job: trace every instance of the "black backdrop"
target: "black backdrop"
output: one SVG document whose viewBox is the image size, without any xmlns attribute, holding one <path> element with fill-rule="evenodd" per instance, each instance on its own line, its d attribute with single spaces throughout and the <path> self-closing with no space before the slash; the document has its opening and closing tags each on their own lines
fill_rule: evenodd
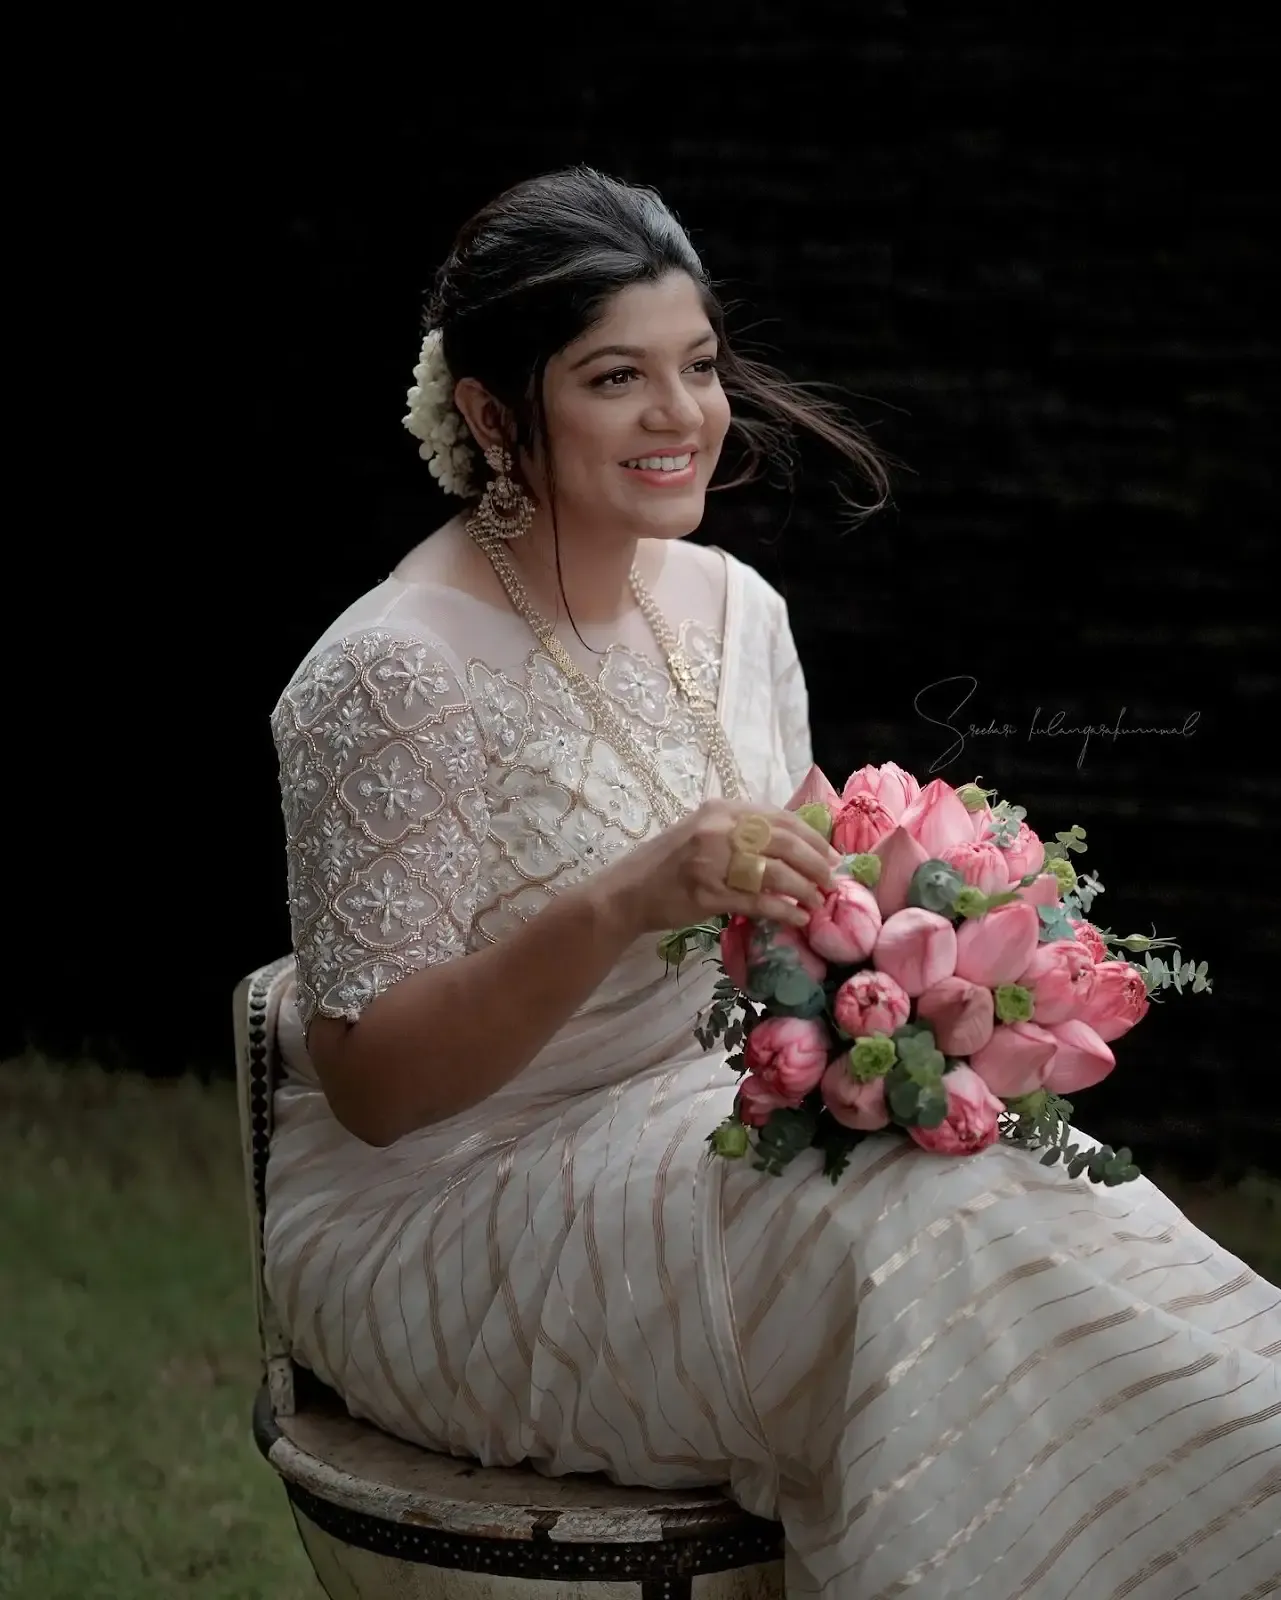
<svg viewBox="0 0 1281 1600">
<path fill-rule="evenodd" d="M 90 477 L 82 448 L 56 455 L 22 551 L 36 582 L 10 589 L 22 721 L 14 872 L 19 953 L 5 1040 L 167 1071 L 229 1071 L 229 996 L 238 975 L 287 948 L 281 832 L 267 715 L 290 672 L 330 618 L 448 512 L 400 424 L 429 277 L 460 221 L 504 184 L 576 159 L 658 187 L 682 217 L 755 341 L 798 376 L 839 384 L 884 447 L 902 459 L 893 511 L 844 536 L 829 462 L 811 450 L 794 500 L 763 489 L 718 498 L 702 534 L 754 563 L 787 594 L 811 685 L 816 754 L 834 775 L 885 758 L 956 782 L 980 772 L 1046 832 L 1079 821 L 1105 885 L 1099 919 L 1121 930 L 1173 930 L 1216 974 L 1215 994 L 1164 1003 L 1122 1047 L 1120 1071 L 1088 1100 L 1091 1129 L 1200 1165 L 1234 1155 L 1274 1167 L 1281 1106 L 1268 1030 L 1276 958 L 1275 595 L 1276 240 L 1272 175 L 1259 141 L 1275 67 L 1265 28 L 1228 8 L 1163 13 L 1159 34 L 978 2 L 940 18 L 899 3 L 761 3 L 631 17 L 554 7 L 523 23 L 459 17 L 216 39 L 170 33 L 162 71 L 115 80 L 87 145 L 86 270 L 68 274 L 74 322 L 103 354 L 93 412 L 118 439 Z M 1040 733 L 1057 712 L 1065 725 L 1183 730 L 1084 736 Z M 927 719 L 988 728 L 943 762 L 954 735 Z"/>
</svg>

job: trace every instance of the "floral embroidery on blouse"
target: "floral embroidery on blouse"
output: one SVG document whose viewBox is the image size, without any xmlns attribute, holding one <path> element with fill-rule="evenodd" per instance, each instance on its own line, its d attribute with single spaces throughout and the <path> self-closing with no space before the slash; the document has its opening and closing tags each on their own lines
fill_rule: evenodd
<svg viewBox="0 0 1281 1600">
<path fill-rule="evenodd" d="M 304 1026 L 317 1014 L 355 1019 L 374 998 L 410 972 L 498 940 L 542 909 L 557 891 L 589 876 L 656 826 L 643 788 L 625 759 L 596 731 L 592 712 L 541 649 L 530 651 L 517 678 L 472 659 L 462 682 L 443 652 L 402 631 L 370 627 L 326 647 L 300 668 L 273 713 L 287 843 L 289 907 L 298 972 L 298 1003 Z M 597 681 L 676 794 L 691 808 L 702 798 L 708 755 L 664 668 L 617 645 L 604 654 Z M 681 627 L 680 642 L 706 694 L 718 692 L 721 636 L 695 621 Z"/>
</svg>

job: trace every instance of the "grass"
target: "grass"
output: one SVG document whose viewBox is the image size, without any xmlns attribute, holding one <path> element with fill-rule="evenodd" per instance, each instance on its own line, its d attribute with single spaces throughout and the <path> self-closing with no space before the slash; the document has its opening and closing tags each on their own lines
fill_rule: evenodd
<svg viewBox="0 0 1281 1600">
<path fill-rule="evenodd" d="M 233 1092 L 227 1084 L 206 1088 L 191 1080 L 164 1083 L 87 1068 L 55 1069 L 30 1060 L 0 1065 L 0 1553 L 0 1594 L 51 1600 L 323 1600 L 292 1525 L 282 1488 L 252 1443 L 248 1417 L 258 1372 Z"/>
<path fill-rule="evenodd" d="M 248 1414 L 258 1375 L 234 1096 L 231 1085 L 154 1081 L 86 1066 L 58 1067 L 33 1058 L 0 1064 L 0 1594 L 47 1600 L 322 1600 L 289 1518 L 283 1491 L 251 1442 Z M 1281 1282 L 1281 1183 L 1254 1175 L 1236 1186 L 1189 1184 L 1161 1171 L 1151 1173 L 1198 1225 L 1275 1282 Z"/>
</svg>

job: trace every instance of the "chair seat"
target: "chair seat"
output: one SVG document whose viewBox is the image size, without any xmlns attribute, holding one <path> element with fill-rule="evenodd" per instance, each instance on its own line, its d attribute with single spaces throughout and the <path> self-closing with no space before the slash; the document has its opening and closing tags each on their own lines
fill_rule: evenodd
<svg viewBox="0 0 1281 1600">
<path fill-rule="evenodd" d="M 634 1583 L 769 1566 L 781 1560 L 781 1528 L 746 1513 L 718 1489 L 659 1490 L 618 1486 L 599 1475 L 547 1476 L 525 1466 L 487 1468 L 471 1460 L 422 1450 L 349 1416 L 335 1396 L 309 1384 L 296 1415 L 274 1417 L 265 1386 L 255 1408 L 254 1429 L 259 1448 L 282 1478 L 296 1512 L 341 1544 L 412 1562 L 462 1571 L 561 1580 L 610 1578 Z M 772 1584 L 758 1593 L 780 1593 Z"/>
</svg>

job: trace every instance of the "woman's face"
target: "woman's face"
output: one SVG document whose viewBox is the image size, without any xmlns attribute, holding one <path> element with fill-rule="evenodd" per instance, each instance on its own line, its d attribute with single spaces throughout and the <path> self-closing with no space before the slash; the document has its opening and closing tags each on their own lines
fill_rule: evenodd
<svg viewBox="0 0 1281 1600">
<path fill-rule="evenodd" d="M 656 282 L 633 285 L 613 296 L 602 319 L 548 362 L 544 391 L 548 433 L 554 466 L 557 519 L 615 529 L 635 537 L 678 538 L 696 529 L 703 517 L 705 496 L 729 423 L 729 404 L 716 372 L 717 342 L 695 284 L 685 273 L 673 273 Z M 530 485 L 546 504 L 545 486 L 535 467 Z"/>
</svg>

